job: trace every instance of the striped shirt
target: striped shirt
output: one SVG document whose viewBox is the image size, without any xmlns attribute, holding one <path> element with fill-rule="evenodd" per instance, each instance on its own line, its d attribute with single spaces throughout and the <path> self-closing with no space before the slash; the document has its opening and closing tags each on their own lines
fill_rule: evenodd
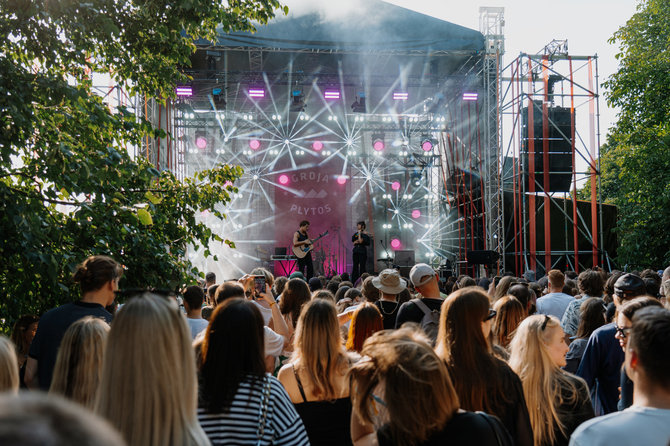
<svg viewBox="0 0 670 446">
<path fill-rule="evenodd" d="M 310 444 L 303 424 L 284 388 L 277 379 L 270 375 L 266 375 L 266 380 L 258 381 L 247 379 L 241 382 L 231 405 L 228 413 L 208 414 L 204 408 L 198 408 L 198 419 L 204 431 L 214 445 L 276 445 L 301 446 Z M 261 420 L 259 411 L 268 378 L 270 382 L 270 394 L 262 439 L 259 444 L 259 424 Z"/>
</svg>

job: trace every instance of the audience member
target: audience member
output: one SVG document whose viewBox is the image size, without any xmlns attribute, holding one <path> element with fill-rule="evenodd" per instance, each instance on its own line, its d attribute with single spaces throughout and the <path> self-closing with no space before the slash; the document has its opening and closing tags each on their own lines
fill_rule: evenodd
<svg viewBox="0 0 670 446">
<path fill-rule="evenodd" d="M 117 431 L 105 420 L 80 405 L 75 404 L 55 395 L 49 395 L 39 392 L 24 392 L 17 396 L 10 394 L 0 394 L 0 444 L 8 446 L 126 446 L 125 442 Z"/>
<path fill-rule="evenodd" d="M 527 283 L 520 283 L 518 282 L 511 285 L 508 290 L 508 295 L 515 297 L 522 305 L 524 309 L 526 315 L 533 313 L 534 302 L 533 301 L 533 293 L 530 289 Z"/>
<path fill-rule="evenodd" d="M 571 342 L 569 346 L 569 350 L 566 356 L 566 365 L 563 369 L 571 373 L 576 373 L 584 353 L 588 340 L 593 332 L 602 326 L 606 324 L 605 314 L 606 308 L 601 298 L 593 297 L 579 299 L 583 302 L 580 308 L 580 323 L 575 336 L 570 338 Z"/>
<path fill-rule="evenodd" d="M 102 376 L 95 411 L 120 431 L 129 446 L 192 445 L 208 445 L 209 441 L 199 424 L 196 416 L 197 402 L 197 387 L 194 351 L 192 347 L 189 327 L 174 301 L 151 293 L 145 293 L 131 298 L 119 311 L 110 330 L 104 357 Z"/>
<path fill-rule="evenodd" d="M 86 316 L 91 316 L 103 319 L 107 323 L 111 322 L 112 316 L 105 308 L 113 302 L 123 270 L 117 262 L 107 256 L 91 256 L 78 266 L 72 279 L 80 284 L 82 296 L 80 301 L 66 304 L 47 312 L 41 317 L 38 328 L 30 348 L 29 357 L 26 364 L 25 381 L 27 386 L 31 388 L 40 388 L 46 391 L 49 389 L 60 343 L 66 331 L 72 323 Z"/>
<path fill-rule="evenodd" d="M 289 332 L 292 334 L 294 332 L 299 316 L 304 305 L 311 300 L 311 296 L 310 289 L 306 283 L 299 279 L 290 279 L 285 286 L 279 306 L 281 312 L 289 328 Z"/>
<path fill-rule="evenodd" d="M 351 371 L 353 386 L 357 391 L 352 395 L 354 410 L 351 421 L 352 437 L 356 444 L 403 445 L 425 446 L 442 444 L 457 445 L 500 446 L 513 444 L 511 438 L 498 419 L 489 415 L 459 410 L 459 399 L 443 361 L 437 356 L 423 333 L 407 327 L 392 331 L 377 332 L 365 342 L 362 352 L 364 359 L 355 364 Z"/>
<path fill-rule="evenodd" d="M 381 295 L 379 289 L 373 284 L 374 276 L 367 276 L 363 281 L 361 291 L 363 295 L 364 300 L 368 302 L 375 302 L 380 299 Z"/>
<path fill-rule="evenodd" d="M 9 339 L 2 335 L 0 335 L 0 393 L 5 392 L 9 392 L 14 393 L 18 392 L 19 386 L 19 370 L 15 347 L 13 343 Z"/>
<path fill-rule="evenodd" d="M 418 263 L 410 271 L 409 277 L 416 290 L 421 294 L 421 298 L 413 299 L 401 305 L 396 320 L 396 328 L 400 327 L 407 322 L 411 322 L 418 323 L 430 339 L 434 342 L 437 338 L 441 308 L 444 300 L 440 294 L 439 288 L 438 277 L 433 268 L 424 263 Z"/>
<path fill-rule="evenodd" d="M 384 329 L 383 322 L 383 318 L 377 306 L 371 303 L 366 302 L 358 306 L 354 313 L 350 324 L 346 346 L 347 350 L 359 353 L 363 346 L 364 341 L 374 333 Z"/>
<path fill-rule="evenodd" d="M 401 278 L 399 272 L 393 269 L 386 269 L 381 271 L 378 277 L 372 277 L 370 282 L 378 292 L 379 298 L 373 304 L 378 308 L 382 316 L 383 329 L 391 329 L 395 328 L 397 315 L 401 304 L 398 302 L 397 295 L 406 289 L 407 282 Z"/>
<path fill-rule="evenodd" d="M 627 343 L 628 335 L 632 326 L 632 320 L 635 313 L 640 309 L 652 306 L 657 307 L 663 307 L 657 299 L 647 296 L 642 296 L 622 304 L 617 314 L 616 327 L 616 333 L 615 337 L 618 339 L 622 349 L 625 353 Z M 618 411 L 623 410 L 631 406 L 633 402 L 633 383 L 628 377 L 624 366 L 621 371 L 620 386 L 620 398 L 617 404 Z"/>
<path fill-rule="evenodd" d="M 61 343 L 54 370 L 52 382 L 49 392 L 53 394 L 58 394 L 89 409 L 93 409 L 98 392 L 102 370 L 104 352 L 110 326 L 102 320 L 87 316 L 72 324 L 66 332 Z"/>
<path fill-rule="evenodd" d="M 326 289 L 316 291 L 312 296 L 311 299 L 323 299 L 330 300 L 334 305 L 335 303 L 335 296 L 330 291 Z"/>
<path fill-rule="evenodd" d="M 294 346 L 294 354 L 290 363 L 283 366 L 279 372 L 278 377 L 288 394 L 305 426 L 311 445 L 341 445 L 352 444 L 350 432 L 351 404 L 349 396 L 349 383 L 347 376 L 351 361 L 342 346 L 341 339 L 335 306 L 331 301 L 323 299 L 314 299 L 305 306 L 298 322 Z"/>
<path fill-rule="evenodd" d="M 216 284 L 216 274 L 213 272 L 207 272 L 205 276 L 205 284 L 203 288 L 203 291 Z"/>
<path fill-rule="evenodd" d="M 580 307 L 585 300 L 591 297 L 602 298 L 604 290 L 604 283 L 600 272 L 593 270 L 587 270 L 579 274 L 578 279 L 578 286 L 581 296 L 571 301 L 568 305 L 561 319 L 561 325 L 568 336 L 575 336 L 580 323 Z"/>
<path fill-rule="evenodd" d="M 510 346 L 511 351 L 509 365 L 518 375 L 521 380 L 532 426 L 535 445 L 567 445 L 571 433 L 583 422 L 594 416 L 587 385 L 582 379 L 562 370 L 566 363 L 565 356 L 568 350 L 564 332 L 557 317 L 546 315 L 530 316 L 521 322 Z"/>
<path fill-rule="evenodd" d="M 226 300 L 230 298 L 246 298 L 245 292 L 243 286 L 239 282 L 235 281 L 226 281 L 218 286 L 215 297 L 215 304 L 218 306 Z"/>
<path fill-rule="evenodd" d="M 279 296 L 281 296 L 287 283 L 289 279 L 285 276 L 281 276 L 276 278 L 274 283 L 273 286 L 273 293 L 274 297 L 279 299 Z"/>
<path fill-rule="evenodd" d="M 312 277 L 309 281 L 309 288 L 310 292 L 314 292 L 323 288 L 321 281 L 318 277 Z"/>
<path fill-rule="evenodd" d="M 488 341 L 493 316 L 488 295 L 475 286 L 453 292 L 444 302 L 442 306 L 436 352 L 445 362 L 459 399 L 461 408 L 472 411 L 484 411 L 500 418 L 509 431 L 516 445 L 533 445 L 533 433 L 520 379 L 505 362 L 494 357 Z"/>
<path fill-rule="evenodd" d="M 512 276 L 505 276 L 500 279 L 498 284 L 496 285 L 494 280 L 494 288 L 495 290 L 493 296 L 493 302 L 507 295 L 509 289 L 513 283 L 517 282 L 516 278 Z"/>
<path fill-rule="evenodd" d="M 662 308 L 643 308 L 634 315 L 625 353 L 625 363 L 627 372 L 636 387 L 633 399 L 633 406 L 623 411 L 590 420 L 580 426 L 573 434 L 570 440 L 570 446 L 609 446 L 615 444 L 626 445 L 667 446 L 670 435 L 670 369 L 670 324 L 670 311 Z"/>
<path fill-rule="evenodd" d="M 216 291 L 218 288 L 218 284 L 214 284 L 208 288 L 207 289 L 205 293 L 206 301 L 206 305 L 214 307 L 215 303 L 215 299 Z"/>
<path fill-rule="evenodd" d="M 186 319 L 190 329 L 192 339 L 195 339 L 198 334 L 207 327 L 208 321 L 202 318 L 202 307 L 205 295 L 202 289 L 198 286 L 188 286 L 183 295 L 183 301 L 186 314 Z"/>
<path fill-rule="evenodd" d="M 29 349 L 33 339 L 37 330 L 39 319 L 36 315 L 22 315 L 15 323 L 12 330 L 11 339 L 16 348 L 16 353 L 18 362 L 20 387 L 24 388 L 26 387 L 24 379 L 26 363 L 28 358 Z"/>
<path fill-rule="evenodd" d="M 496 313 L 493 319 L 492 326 L 492 331 L 494 344 L 506 350 L 517 327 L 526 316 L 525 309 L 518 299 L 513 296 L 508 295 L 497 300 L 493 305 L 493 309 Z"/>
<path fill-rule="evenodd" d="M 552 315 L 561 320 L 567 307 L 574 299 L 573 295 L 565 294 L 563 290 L 565 283 L 565 275 L 559 270 L 550 270 L 548 273 L 548 294 L 538 298 L 536 304 L 537 313 Z"/>
<path fill-rule="evenodd" d="M 202 318 L 209 322 L 210 319 L 214 309 L 214 307 L 209 305 L 204 307 L 203 307 L 201 312 Z M 211 300 L 215 301 L 215 298 Z"/>
<path fill-rule="evenodd" d="M 336 303 L 343 299 L 346 293 L 349 289 L 351 289 L 352 288 L 347 285 L 341 285 L 335 294 L 335 299 Z"/>
<path fill-rule="evenodd" d="M 226 300 L 216 308 L 202 344 L 201 363 L 199 367 L 200 381 L 198 419 L 205 432 L 213 444 L 309 445 L 303 424 L 281 384 L 272 376 L 266 373 L 263 319 L 258 307 L 245 299 L 233 298 Z"/>
<path fill-rule="evenodd" d="M 604 415 L 616 411 L 619 398 L 620 369 L 624 359 L 624 355 L 615 337 L 617 327 L 613 322 L 599 328 L 592 333 L 587 343 L 577 374 L 585 380 L 591 391 L 592 402 L 596 416 Z M 641 278 L 632 274 L 626 274 L 619 277 L 614 286 L 614 305 L 620 307 L 623 303 L 645 293 L 644 283 Z"/>
</svg>

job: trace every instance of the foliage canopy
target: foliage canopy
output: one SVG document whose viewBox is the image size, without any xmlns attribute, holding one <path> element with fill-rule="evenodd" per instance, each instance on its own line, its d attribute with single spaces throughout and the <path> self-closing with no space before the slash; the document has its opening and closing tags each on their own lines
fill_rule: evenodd
<svg viewBox="0 0 670 446">
<path fill-rule="evenodd" d="M 198 212 L 209 210 L 220 218 L 226 217 L 214 209 L 215 204 L 228 201 L 235 188 L 229 184 L 242 175 L 241 168 L 221 165 L 181 181 L 168 171 L 159 172 L 143 159 L 132 159 L 125 147 L 141 144 L 141 138 L 166 136 L 126 108 L 111 109 L 94 93 L 90 72 L 109 73 L 116 83 L 135 94 L 164 99 L 173 95 L 175 83 L 186 80 L 179 67 L 188 66 L 196 38 L 214 39 L 218 31 L 253 30 L 253 23 L 266 23 L 281 6 L 277 0 L 231 0 L 227 2 L 188 0 L 177 2 L 130 0 L 47 1 L 41 0 L 0 0 L 0 234 L 0 329 L 7 329 L 21 313 L 38 313 L 71 299 L 77 294 L 68 278 L 76 265 L 90 254 L 109 254 L 127 267 L 122 285 L 174 287 L 198 272 L 184 256 L 188 244 L 208 246 L 225 240 L 195 219 Z"/>
</svg>

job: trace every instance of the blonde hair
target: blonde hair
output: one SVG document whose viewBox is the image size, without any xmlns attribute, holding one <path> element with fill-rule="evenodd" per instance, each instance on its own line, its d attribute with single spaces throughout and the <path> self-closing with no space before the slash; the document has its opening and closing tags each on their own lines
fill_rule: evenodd
<svg viewBox="0 0 670 446">
<path fill-rule="evenodd" d="M 129 446 L 194 445 L 210 444 L 196 417 L 197 405 L 197 387 L 195 357 L 191 342 L 190 332 L 184 316 L 179 312 L 175 302 L 149 293 L 145 293 L 132 299 L 117 312 L 110 331 L 104 357 L 102 377 L 96 408 L 97 413 L 110 421 L 121 433 Z"/>
<path fill-rule="evenodd" d="M 52 382 L 48 392 L 59 394 L 88 408 L 93 410 L 99 385 L 105 344 L 109 328 L 108 324 L 100 319 L 87 316 L 73 323 L 67 330 L 60 345 L 54 369 Z"/>
<path fill-rule="evenodd" d="M 362 350 L 363 359 L 353 366 L 350 373 L 353 380 L 352 395 L 353 408 L 362 420 L 368 423 L 373 423 L 373 391 L 379 386 L 388 415 L 387 421 L 394 443 L 403 446 L 425 442 L 431 434 L 442 429 L 458 410 L 460 403 L 444 362 L 436 355 L 429 341 L 423 333 L 408 327 L 392 331 L 388 330 L 375 333 L 367 339 Z"/>
<path fill-rule="evenodd" d="M 19 371 L 15 345 L 6 337 L 0 334 L 0 392 L 10 391 L 14 393 L 18 392 L 19 384 Z"/>
<path fill-rule="evenodd" d="M 325 299 L 315 299 L 305 304 L 298 320 L 294 342 L 294 358 L 292 362 L 297 369 L 304 370 L 312 383 L 314 396 L 319 400 L 335 399 L 339 397 L 336 393 L 335 379 L 338 372 L 342 373 L 348 364 L 347 357 L 343 347 L 335 306 L 332 301 Z"/>
<path fill-rule="evenodd" d="M 562 370 L 553 361 L 547 347 L 555 330 L 560 328 L 560 324 L 556 316 L 536 315 L 527 318 L 520 324 L 510 345 L 511 353 L 509 361 L 509 365 L 518 375 L 521 380 L 530 418 L 535 445 L 552 444 L 556 441 L 555 428 L 557 427 L 564 435 L 568 435 L 565 425 L 558 412 L 560 406 L 564 404 L 574 404 L 578 398 L 579 390 L 577 383 L 581 379 Z M 570 396 L 565 399 L 566 394 Z"/>
</svg>

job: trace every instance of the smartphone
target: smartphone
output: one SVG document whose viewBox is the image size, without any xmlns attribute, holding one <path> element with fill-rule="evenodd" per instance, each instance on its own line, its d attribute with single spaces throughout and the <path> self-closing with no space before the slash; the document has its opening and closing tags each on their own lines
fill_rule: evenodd
<svg viewBox="0 0 670 446">
<path fill-rule="evenodd" d="M 256 296 L 260 296 L 260 294 L 265 292 L 266 288 L 265 276 L 261 275 L 255 275 L 257 276 L 253 276 L 254 282 L 254 293 Z"/>
</svg>

